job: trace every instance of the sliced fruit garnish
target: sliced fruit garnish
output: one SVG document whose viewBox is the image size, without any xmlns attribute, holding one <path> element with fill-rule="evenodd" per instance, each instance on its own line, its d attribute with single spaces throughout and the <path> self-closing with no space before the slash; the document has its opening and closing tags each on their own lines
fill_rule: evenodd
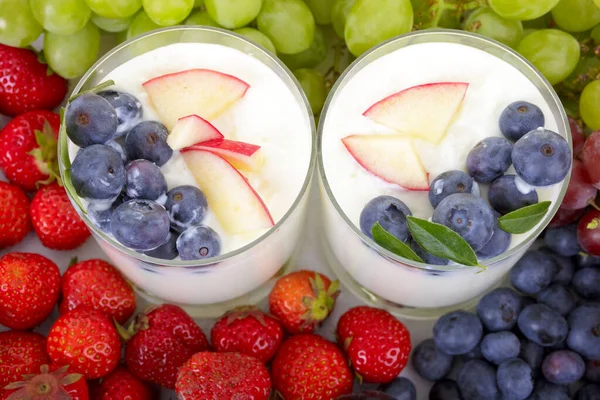
<svg viewBox="0 0 600 400">
<path fill-rule="evenodd" d="M 378 123 L 402 133 L 434 143 L 438 143 L 444 136 L 450 124 L 457 113 L 462 103 L 469 85 L 463 82 L 440 82 L 411 87 L 396 93 L 378 102 L 365 111 L 363 115 Z"/>
<path fill-rule="evenodd" d="M 261 146 L 242 142 L 224 139 L 216 139 L 197 143 L 189 147 L 189 149 L 207 150 L 217 154 L 224 158 L 236 168 L 245 171 L 256 171 L 262 166 L 263 160 L 259 151 Z"/>
<path fill-rule="evenodd" d="M 178 120 L 167 138 L 167 142 L 170 147 L 175 150 L 179 150 L 197 143 L 218 139 L 224 139 L 224 136 L 210 123 L 197 115 L 190 115 L 179 119 Z"/>
<path fill-rule="evenodd" d="M 372 174 L 390 183 L 396 184 L 408 190 L 420 191 L 429 189 L 428 174 L 425 169 L 411 139 L 403 135 L 352 135 L 342 139 L 343 144 L 360 165 Z"/>
<path fill-rule="evenodd" d="M 247 83 L 231 75 L 208 69 L 191 69 L 175 73 L 159 76 L 144 83 L 143 87 L 149 96 L 161 120 L 169 130 L 173 129 L 179 118 L 195 114 L 207 120 L 212 120 L 216 118 L 237 101 L 243 97 L 249 88 Z"/>
<path fill-rule="evenodd" d="M 267 207 L 259 195 L 244 176 L 240 174 L 234 166 L 218 154 L 209 151 L 191 148 L 186 148 L 181 153 L 188 167 L 194 176 L 200 188 L 207 198 L 209 207 L 214 213 L 225 231 L 230 234 L 240 234 L 272 227 L 274 222 Z"/>
</svg>

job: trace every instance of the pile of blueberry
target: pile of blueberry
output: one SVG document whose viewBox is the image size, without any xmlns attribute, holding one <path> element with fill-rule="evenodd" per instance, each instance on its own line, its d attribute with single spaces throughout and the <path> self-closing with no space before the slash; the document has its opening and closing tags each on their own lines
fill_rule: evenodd
<svg viewBox="0 0 600 400">
<path fill-rule="evenodd" d="M 183 260 L 203 259 L 219 255 L 221 246 L 218 234 L 212 228 L 200 225 L 206 216 L 208 204 L 205 195 L 195 186 L 179 186 L 170 190 L 160 167 L 169 161 L 173 153 L 167 142 L 168 131 L 164 125 L 155 121 L 143 121 L 143 110 L 140 101 L 130 94 L 111 90 L 96 93 L 86 93 L 77 97 L 68 105 L 65 117 L 66 131 L 71 141 L 80 147 L 70 169 L 72 184 L 78 195 L 89 202 L 87 210 L 90 220 L 102 230 L 111 235 L 126 247 L 153 257 L 171 260 L 179 256 Z"/>
<path fill-rule="evenodd" d="M 500 216 L 538 202 L 538 196 L 534 187 L 542 187 L 557 184 L 565 178 L 571 168 L 571 152 L 567 141 L 556 133 L 543 128 L 545 121 L 543 113 L 537 106 L 523 101 L 510 104 L 503 112 L 499 121 L 499 128 L 505 137 L 490 137 L 481 141 L 469 152 L 466 162 L 467 173 L 457 170 L 446 171 L 435 178 L 430 184 L 429 201 L 434 209 L 432 221 L 446 226 L 459 234 L 472 248 L 480 259 L 487 259 L 500 255 L 508 249 L 511 241 L 511 234 L 504 231 L 497 225 Z M 428 264 L 445 265 L 450 261 L 433 256 L 422 249 L 410 236 L 406 217 L 412 215 L 411 210 L 400 200 L 392 196 L 379 196 L 368 202 L 360 214 L 360 229 L 372 239 L 371 228 L 378 221 L 384 229 L 400 240 L 409 244 L 415 253 Z M 480 197 L 479 184 L 489 184 L 488 202 Z M 512 164 L 517 175 L 506 174 Z"/>
</svg>

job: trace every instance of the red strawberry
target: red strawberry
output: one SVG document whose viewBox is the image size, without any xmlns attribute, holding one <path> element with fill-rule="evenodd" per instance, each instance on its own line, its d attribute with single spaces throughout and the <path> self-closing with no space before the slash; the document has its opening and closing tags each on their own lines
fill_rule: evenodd
<svg viewBox="0 0 600 400">
<path fill-rule="evenodd" d="M 284 276 L 277 281 L 269 296 L 269 305 L 271 313 L 280 320 L 285 329 L 291 333 L 311 333 L 327 318 L 334 307 L 336 298 L 339 294 L 339 281 L 332 282 L 326 276 L 314 271 L 301 270 Z"/>
<path fill-rule="evenodd" d="M 102 312 L 85 307 L 80 307 L 59 317 L 51 328 L 47 340 L 47 350 L 50 357 L 53 362 L 60 365 L 70 365 L 70 371 L 83 374 L 86 379 L 93 379 L 105 376 L 109 373 L 118 365 L 121 354 L 121 344 L 119 336 L 112 322 Z"/>
<path fill-rule="evenodd" d="M 136 304 L 136 298 L 132 287 L 114 267 L 106 261 L 98 259 L 92 259 L 77 263 L 69 267 L 62 277 L 61 284 L 62 300 L 60 308 L 61 315 L 82 305 L 101 311 L 121 324 L 125 323 L 135 312 Z"/>
<path fill-rule="evenodd" d="M 60 105 L 67 91 L 67 81 L 51 71 L 45 63 L 40 62 L 39 56 L 31 50 L 0 45 L 0 114 L 12 116 L 37 109 L 53 109 Z"/>
<path fill-rule="evenodd" d="M 271 380 L 267 369 L 259 360 L 254 357 L 238 353 L 221 353 L 201 352 L 194 355 L 186 362 L 182 366 L 177 377 L 176 388 L 179 400 L 229 399 L 242 399 L 265 400 L 269 398 L 271 390 Z"/>
<path fill-rule="evenodd" d="M 31 224 L 29 216 L 29 200 L 25 193 L 17 186 L 4 182 L 0 181 L 0 249 L 15 245 L 22 241 L 31 229 Z"/>
<path fill-rule="evenodd" d="M 147 314 L 138 315 L 128 331 L 121 330 L 121 334 L 127 341 L 125 352 L 125 362 L 129 370 L 139 378 L 172 389 L 174 388 L 179 367 L 195 353 L 206 350 L 210 347 L 207 338 L 192 318 L 176 305 L 165 304 L 150 310 Z"/>
<path fill-rule="evenodd" d="M 272 364 L 271 370 L 273 382 L 273 387 L 285 400 L 304 399 L 327 400 L 335 399 L 339 396 L 353 392 L 353 378 L 352 373 L 342 352 L 336 345 L 315 334 L 302 334 L 292 337 L 283 343 Z"/>
<path fill-rule="evenodd" d="M 39 110 L 22 114 L 11 120 L 0 132 L 0 166 L 9 181 L 28 191 L 35 191 L 39 183 L 47 183 L 58 177 L 57 150 L 57 137 L 60 124 L 60 119 L 58 115 L 49 111 Z"/>
<path fill-rule="evenodd" d="M 0 399 L 5 400 L 44 400 L 48 399 L 55 400 L 89 400 L 88 386 L 81 374 L 73 373 L 68 373 L 69 366 L 60 367 L 55 364 L 49 366 L 44 363 L 39 370 L 40 374 L 24 375 L 22 381 L 15 382 L 7 386 Z"/>
<path fill-rule="evenodd" d="M 366 381 L 374 383 L 386 383 L 395 378 L 406 366 L 411 349 L 410 333 L 402 323 L 385 310 L 364 306 L 349 309 L 338 321 L 337 332 L 339 342 L 343 344 L 349 359 L 356 373 Z"/>
<path fill-rule="evenodd" d="M 0 258 L 0 279 L 2 290 L 0 290 L 0 324 L 13 329 L 27 329 L 35 327 L 47 318 L 58 301 L 60 292 L 60 272 L 55 263 L 43 256 L 31 253 L 20 253 L 14 252 L 7 254 Z"/>
<path fill-rule="evenodd" d="M 93 400 L 153 400 L 153 395 L 152 391 L 148 385 L 136 377 L 123 366 L 120 365 L 108 375 L 102 379 L 102 381 L 96 390 L 91 391 Z"/>
<path fill-rule="evenodd" d="M 266 364 L 275 354 L 281 343 L 283 336 L 283 329 L 276 319 L 264 313 L 256 307 L 249 306 L 235 309 L 227 313 L 214 324 L 211 333 L 211 342 L 214 349 L 219 352 L 238 352 L 255 357 Z"/>
<path fill-rule="evenodd" d="M 31 202 L 30 209 L 31 218 L 33 227 L 43 245 L 48 248 L 56 250 L 71 250 L 76 248 L 83 244 L 90 236 L 90 232 L 86 225 L 77 213 L 69 200 L 65 189 L 55 183 L 42 187 L 35 195 Z"/>
<path fill-rule="evenodd" d="M 32 332 L 6 331 L 0 333 L 0 389 L 11 383 L 21 380 L 23 374 L 29 374 L 37 372 L 42 365 L 49 363 L 49 358 L 46 351 L 46 338 L 39 334 Z"/>
</svg>

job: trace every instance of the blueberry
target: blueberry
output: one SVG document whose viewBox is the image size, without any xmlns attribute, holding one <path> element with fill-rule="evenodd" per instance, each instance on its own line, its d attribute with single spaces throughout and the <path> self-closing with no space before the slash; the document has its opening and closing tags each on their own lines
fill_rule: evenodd
<svg viewBox="0 0 600 400">
<path fill-rule="evenodd" d="M 546 381 L 546 380 L 542 378 L 537 380 L 536 380 L 533 393 L 527 400 L 570 400 L 569 392 L 569 388 L 567 386 L 559 385 L 554 384 Z"/>
<path fill-rule="evenodd" d="M 575 395 L 574 400 L 600 400 L 600 385 L 591 383 L 583 386 L 577 391 Z"/>
<path fill-rule="evenodd" d="M 128 160 L 127 157 L 125 150 L 122 144 L 114 140 L 110 140 L 103 144 L 104 145 L 111 148 L 117 152 L 120 156 L 124 164 L 126 164 Z"/>
<path fill-rule="evenodd" d="M 103 202 L 91 203 L 88 205 L 87 212 L 88 217 L 92 222 L 96 226 L 106 233 L 110 233 L 110 223 L 114 209 L 123 203 L 123 196 L 118 196 L 116 200 L 112 204 L 107 207 Z"/>
<path fill-rule="evenodd" d="M 544 126 L 545 122 L 544 115 L 540 108 L 535 105 L 525 101 L 518 101 L 511 104 L 505 108 L 500 117 L 499 122 L 500 129 L 504 136 L 512 141 L 516 141 L 529 132 L 536 129 Z"/>
<path fill-rule="evenodd" d="M 497 383 L 500 391 L 505 399 L 524 400 L 533 392 L 534 385 L 531 368 L 525 361 L 515 358 L 503 362 L 498 368 L 497 373 Z"/>
<path fill-rule="evenodd" d="M 561 256 L 568 257 L 577 255 L 581 250 L 577 237 L 577 224 L 571 224 L 563 227 L 553 228 L 547 229 L 544 237 L 545 245 L 555 253 Z"/>
<path fill-rule="evenodd" d="M 511 164 L 511 155 L 513 148 L 513 144 L 505 138 L 497 137 L 489 137 L 479 142 L 469 153 L 467 157 L 467 171 L 477 182 L 484 183 L 489 183 L 501 176 L 507 171 Z"/>
<path fill-rule="evenodd" d="M 159 166 L 163 165 L 171 158 L 173 151 L 167 144 L 167 139 L 168 131 L 161 123 L 152 121 L 145 121 L 140 123 L 130 130 L 126 137 L 125 144 L 125 148 L 129 159 L 135 160 L 138 159 L 145 159 L 153 162 Z"/>
<path fill-rule="evenodd" d="M 116 198 L 121 192 L 125 184 L 125 169 L 121 159 L 117 152 L 108 147 L 101 145 L 92 145 L 78 151 L 70 169 L 72 183 L 75 190 L 80 197 L 95 200 L 107 200 Z"/>
<path fill-rule="evenodd" d="M 482 354 L 481 349 L 480 343 L 476 346 L 473 349 L 467 353 L 460 355 L 460 359 L 464 362 L 475 359 L 482 359 L 484 358 Z"/>
<path fill-rule="evenodd" d="M 520 349 L 520 342 L 516 335 L 508 331 L 501 331 L 499 332 L 495 332 L 489 333 L 483 337 L 481 344 L 481 350 L 485 359 L 494 364 L 498 365 L 507 360 L 518 356 Z"/>
<path fill-rule="evenodd" d="M 517 318 L 523 307 L 523 300 L 521 296 L 513 290 L 508 288 L 498 288 L 482 297 L 477 305 L 477 314 L 486 329 L 492 332 L 512 329 L 517 322 Z"/>
<path fill-rule="evenodd" d="M 433 265 L 447 265 L 450 260 L 438 257 L 437 257 L 426 251 L 414 240 L 410 240 L 410 247 L 425 263 Z"/>
<path fill-rule="evenodd" d="M 592 267 L 600 267 L 600 257 L 598 256 L 590 255 L 586 253 L 581 252 L 577 254 L 575 258 L 577 267 L 579 268 Z"/>
<path fill-rule="evenodd" d="M 167 192 L 167 184 L 164 175 L 157 165 L 147 160 L 140 159 L 132 161 L 126 166 L 126 185 L 125 190 L 127 196 L 133 199 L 140 199 L 153 200 L 157 201 L 161 196 L 165 196 Z"/>
<path fill-rule="evenodd" d="M 407 222 L 407 216 L 413 215 L 410 210 L 401 200 L 391 196 L 380 196 L 369 201 L 362 211 L 360 217 L 360 227 L 363 233 L 372 239 L 371 229 L 378 221 L 385 230 L 400 240 L 406 242 L 409 237 L 409 232 Z"/>
<path fill-rule="evenodd" d="M 479 197 L 474 196 L 470 194 L 452 194 L 444 199 L 434 211 L 432 218 L 433 222 L 444 225 L 456 232 L 471 245 L 475 252 L 483 248 L 491 238 L 494 230 L 495 219 L 493 211 L 487 203 Z"/>
<path fill-rule="evenodd" d="M 479 360 L 472 360 L 465 363 L 458 372 L 457 377 L 457 384 L 463 400 L 499 400 L 501 396 L 496 381 L 496 369 L 485 361 Z"/>
<path fill-rule="evenodd" d="M 498 218 L 500 214 L 494 211 L 495 220 L 494 221 L 494 228 L 492 236 L 488 242 L 481 249 L 476 252 L 477 257 L 480 259 L 489 259 L 495 257 L 504 253 L 509 248 L 512 239 L 512 235 L 500 228 L 498 222 Z"/>
<path fill-rule="evenodd" d="M 454 360 L 454 357 L 439 350 L 435 345 L 433 339 L 426 339 L 415 348 L 412 357 L 412 365 L 416 372 L 424 379 L 431 381 L 436 381 L 441 379 L 448 375 L 452 368 Z"/>
<path fill-rule="evenodd" d="M 336 400 L 395 400 L 391 396 L 379 391 L 364 391 L 364 392 L 348 394 L 337 397 Z"/>
<path fill-rule="evenodd" d="M 489 187 L 488 196 L 488 200 L 493 209 L 502 214 L 506 214 L 524 207 L 538 203 L 538 196 L 536 191 L 529 185 L 520 183 L 518 178 L 514 175 L 504 175 L 494 180 Z"/>
<path fill-rule="evenodd" d="M 545 352 L 545 348 L 532 341 L 524 338 L 520 340 L 520 350 L 519 357 L 523 360 L 530 366 L 533 376 L 538 377 L 544 357 Z"/>
<path fill-rule="evenodd" d="M 221 243 L 219 235 L 214 230 L 209 227 L 203 226 L 192 226 L 184 231 L 179 237 L 177 241 L 177 249 L 182 260 L 199 260 L 219 256 L 221 249 Z"/>
<path fill-rule="evenodd" d="M 596 268 L 583 268 L 575 272 L 571 283 L 573 288 L 578 294 L 587 299 L 598 299 L 600 296 L 600 269 Z"/>
<path fill-rule="evenodd" d="M 147 200 L 130 200 L 116 208 L 112 215 L 111 224 L 111 231 L 114 237 L 122 244 L 134 250 L 143 251 L 153 250 L 165 243 L 169 235 L 169 221 L 168 214 L 164 208 L 159 204 L 153 201 Z"/>
<path fill-rule="evenodd" d="M 533 304 L 524 308 L 518 318 L 518 326 L 524 336 L 538 344 L 545 347 L 555 346 L 564 341 L 568 333 L 568 327 L 567 322 L 562 316 L 551 309 L 547 306 L 542 304 Z"/>
<path fill-rule="evenodd" d="M 435 383 L 431 388 L 429 395 L 429 400 L 462 400 L 459 391 L 457 384 L 454 380 L 447 379 L 443 379 Z"/>
<path fill-rule="evenodd" d="M 455 311 L 443 315 L 435 324 L 433 328 L 433 339 L 437 348 L 443 352 L 450 355 L 458 355 L 467 353 L 473 349 L 479 342 L 482 336 L 483 328 L 480 320 L 476 315 L 463 311 Z"/>
<path fill-rule="evenodd" d="M 148 256 L 162 259 L 167 260 L 171 260 L 175 259 L 178 255 L 176 244 L 179 235 L 177 232 L 171 231 L 168 237 L 166 242 L 155 249 L 149 251 L 143 252 Z"/>
<path fill-rule="evenodd" d="M 575 351 L 587 359 L 596 360 L 600 360 L 600 304 L 594 303 L 582 305 L 573 310 L 568 319 L 570 331 L 567 340 L 567 344 L 569 348 Z"/>
<path fill-rule="evenodd" d="M 586 363 L 585 379 L 589 380 L 588 381 L 597 383 L 600 382 L 600 361 L 596 361 L 588 360 Z"/>
<path fill-rule="evenodd" d="M 81 95 L 73 100 L 67 107 L 65 118 L 66 130 L 68 136 L 72 142 L 81 147 L 86 147 L 95 144 L 102 144 L 109 140 L 114 138 L 117 128 L 117 115 L 115 110 L 109 102 L 102 97 L 92 93 L 87 93 Z"/>
<path fill-rule="evenodd" d="M 459 193 L 472 193 L 474 180 L 467 173 L 457 170 L 452 170 L 441 173 L 430 183 L 429 200 L 433 208 L 436 208 L 443 199 L 452 194 Z"/>
<path fill-rule="evenodd" d="M 529 184 L 535 186 L 549 186 L 561 182 L 567 175 L 571 167 L 572 157 L 570 149 L 566 140 L 555 132 L 543 129 L 538 129 L 528 133 L 516 142 L 513 149 L 511 157 L 516 172 L 519 177 Z"/>
<path fill-rule="evenodd" d="M 564 285 L 568 285 L 570 283 L 574 273 L 575 267 L 573 259 L 570 257 L 565 257 L 559 256 L 554 253 L 547 248 L 541 248 L 540 250 L 545 253 L 551 256 L 554 260 L 558 269 L 556 270 L 558 271 L 553 280 L 553 283 Z"/>
<path fill-rule="evenodd" d="M 98 93 L 98 95 L 104 98 L 112 105 L 116 112 L 118 122 L 117 126 L 116 135 L 118 137 L 124 135 L 142 120 L 143 112 L 142 106 L 140 102 L 137 98 L 130 94 L 113 90 L 107 90 Z"/>
<path fill-rule="evenodd" d="M 171 189 L 167 194 L 167 200 L 165 206 L 169 214 L 173 229 L 179 231 L 183 231 L 191 226 L 200 224 L 205 217 L 208 205 L 207 200 L 205 196 L 200 189 L 190 185 L 184 185 Z"/>
<path fill-rule="evenodd" d="M 545 358 L 542 365 L 542 372 L 544 376 L 549 382 L 561 385 L 567 385 L 575 382 L 582 378 L 585 372 L 585 363 L 581 356 L 574 352 L 569 350 L 559 350 L 548 354 Z"/>
<path fill-rule="evenodd" d="M 402 377 L 398 377 L 388 383 L 381 386 L 379 390 L 380 390 L 395 400 L 416 400 L 416 389 L 413 383 L 409 379 Z"/>
<path fill-rule="evenodd" d="M 539 303 L 546 305 L 561 315 L 566 317 L 576 306 L 576 302 L 574 297 L 568 289 L 564 286 L 556 284 L 553 284 L 539 293 L 537 297 Z"/>
<path fill-rule="evenodd" d="M 536 250 L 526 252 L 524 256 L 516 263 L 510 273 L 510 280 L 513 286 L 518 290 L 528 295 L 535 295 L 549 286 L 558 272 L 558 268 L 553 258 L 544 252 Z"/>
</svg>

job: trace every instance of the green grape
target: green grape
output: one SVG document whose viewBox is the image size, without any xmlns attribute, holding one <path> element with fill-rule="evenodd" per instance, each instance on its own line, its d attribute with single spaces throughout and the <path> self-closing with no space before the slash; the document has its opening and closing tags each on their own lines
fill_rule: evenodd
<svg viewBox="0 0 600 400">
<path fill-rule="evenodd" d="M 472 32 L 494 39 L 511 47 L 516 47 L 519 43 L 523 35 L 523 27 L 521 21 L 515 20 L 509 20 L 499 16 L 493 10 L 488 7 L 482 7 L 472 12 L 467 18 L 464 23 L 463 29 Z"/>
<path fill-rule="evenodd" d="M 600 8 L 596 6 L 592 0 L 560 0 L 551 13 L 555 23 L 560 29 L 571 32 L 581 32 L 586 31 L 592 28 L 596 25 L 600 23 Z"/>
<path fill-rule="evenodd" d="M 98 27 L 104 31 L 114 33 L 126 31 L 130 24 L 133 18 L 133 16 L 125 18 L 107 18 L 96 14 L 92 14 L 91 21 Z"/>
<path fill-rule="evenodd" d="M 238 0 L 205 0 L 206 9 L 213 20 L 214 20 L 224 27 L 230 29 L 234 29 L 244 27 L 257 17 L 261 9 L 263 1 L 261 0 L 246 0 L 242 1 Z"/>
<path fill-rule="evenodd" d="M 161 26 L 170 26 L 178 24 L 187 18 L 194 6 L 194 0 L 142 0 L 144 10 L 151 19 L 157 24 Z"/>
<path fill-rule="evenodd" d="M 580 98 L 580 113 L 583 120 L 589 128 L 595 131 L 600 129 L 600 80 L 596 80 L 588 84 L 583 91 Z"/>
<path fill-rule="evenodd" d="M 356 1 L 357 0 L 335 0 L 332 9 L 331 14 L 331 18 L 333 26 L 335 30 L 339 37 L 343 38 L 345 29 L 346 20 L 348 13 Z"/>
<path fill-rule="evenodd" d="M 133 15 L 142 7 L 142 0 L 85 0 L 88 5 L 94 13 L 107 18 L 125 18 Z"/>
<path fill-rule="evenodd" d="M 286 55 L 284 54 L 278 56 L 291 70 L 302 68 L 315 68 L 325 60 L 328 54 L 329 48 L 326 39 L 325 33 L 322 28 L 316 27 L 313 41 L 308 49 L 302 52 L 295 54 Z"/>
<path fill-rule="evenodd" d="M 522 39 L 523 39 L 533 33 L 537 31 L 539 29 L 527 28 L 525 30 L 524 28 Z"/>
<path fill-rule="evenodd" d="M 301 52 L 309 48 L 314 38 L 315 22 L 312 13 L 306 4 L 301 0 L 265 0 L 257 20 L 258 29 L 269 37 L 275 46 L 278 53 L 287 54 L 293 54 Z"/>
<path fill-rule="evenodd" d="M 535 19 L 542 16 L 547 13 L 555 7 L 559 0 L 488 0 L 489 4 L 494 11 L 501 16 L 508 19 L 529 20 Z"/>
<path fill-rule="evenodd" d="M 189 16 L 185 21 L 185 25 L 192 25 L 209 26 L 214 27 L 221 28 L 221 26 L 211 18 L 207 11 L 197 11 Z"/>
<path fill-rule="evenodd" d="M 600 6 L 600 0 L 594 0 L 594 2 L 599 8 Z"/>
<path fill-rule="evenodd" d="M 140 11 L 133 19 L 127 31 L 127 39 L 134 37 L 153 30 L 161 28 L 160 26 L 153 22 L 150 18 L 144 11 Z"/>
<path fill-rule="evenodd" d="M 464 18 L 464 14 L 468 11 L 486 4 L 486 0 L 474 0 L 470 1 L 458 0 L 411 0 L 414 14 L 414 30 L 420 30 L 430 28 L 439 28 L 460 29 L 461 22 Z"/>
<path fill-rule="evenodd" d="M 276 50 L 274 45 L 270 39 L 265 35 L 261 32 L 253 28 L 245 27 L 233 31 L 261 45 L 274 54 L 276 54 Z"/>
<path fill-rule="evenodd" d="M 68 35 L 76 32 L 84 27 L 91 15 L 91 11 L 84 0 L 29 0 L 29 4 L 35 18 L 42 25 L 44 29 L 53 33 L 64 35 Z"/>
<path fill-rule="evenodd" d="M 364 52 L 386 40 L 401 34 L 406 33 L 411 31 L 413 24 L 413 13 L 412 6 L 409 0 L 382 0 L 378 1 L 368 0 L 357 0 L 348 13 L 346 23 L 344 36 L 347 45 L 351 53 L 358 57 Z"/>
<path fill-rule="evenodd" d="M 38 38 L 43 33 L 43 28 L 36 20 L 27 2 L 23 0 L 0 0 L 0 43 L 10 46 L 17 47 L 26 47 Z"/>
<path fill-rule="evenodd" d="M 600 25 L 598 25 L 592 30 L 590 35 L 591 37 L 594 41 L 596 45 L 600 45 Z"/>
<path fill-rule="evenodd" d="M 298 69 L 293 72 L 295 76 L 298 80 L 308 100 L 314 115 L 318 115 L 323 107 L 327 96 L 327 91 L 323 75 L 316 71 L 311 69 Z"/>
<path fill-rule="evenodd" d="M 562 81 L 570 75 L 577 65 L 580 55 L 580 49 L 578 41 L 570 34 L 554 29 L 539 30 L 529 35 L 522 40 L 517 49 L 518 52 L 529 60 L 548 80 L 553 85 Z"/>
<path fill-rule="evenodd" d="M 58 74 L 67 79 L 73 79 L 81 76 L 93 65 L 97 58 L 100 46 L 100 31 L 93 23 L 89 22 L 79 31 L 70 35 L 58 35 L 47 31 L 44 38 L 44 55 L 49 66 Z"/>
<path fill-rule="evenodd" d="M 305 0 L 311 11 L 314 17 L 317 24 L 323 25 L 327 25 L 331 24 L 332 20 L 332 8 L 335 0 Z"/>
</svg>

